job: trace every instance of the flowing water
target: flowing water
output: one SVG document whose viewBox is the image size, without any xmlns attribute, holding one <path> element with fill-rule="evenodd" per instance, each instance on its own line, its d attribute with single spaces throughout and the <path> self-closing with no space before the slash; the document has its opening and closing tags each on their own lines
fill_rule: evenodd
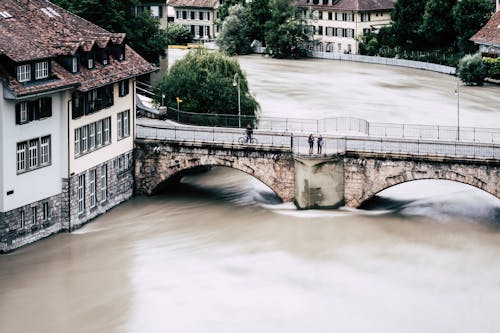
<svg viewBox="0 0 500 333">
<path fill-rule="evenodd" d="M 500 301 L 500 200 L 469 186 L 442 181 L 419 181 L 400 185 L 382 192 L 362 210 L 317 210 L 297 211 L 292 204 L 282 204 L 266 186 L 241 172 L 226 168 L 214 168 L 207 173 L 186 177 L 178 187 L 158 196 L 133 198 L 71 234 L 60 234 L 0 257 L 0 332 L 369 332 L 498 332 L 500 328 L 498 309 Z M 280 61 L 258 56 L 245 56 L 239 60 L 247 74 L 251 89 L 261 104 L 263 115 L 318 118 L 339 115 L 351 115 L 377 121 L 454 125 L 456 120 L 455 80 L 451 76 L 398 68 L 322 60 Z M 463 122 L 476 126 L 500 126 L 500 87 L 461 87 L 460 111 Z M 175 50 L 172 59 L 183 55 Z"/>
</svg>

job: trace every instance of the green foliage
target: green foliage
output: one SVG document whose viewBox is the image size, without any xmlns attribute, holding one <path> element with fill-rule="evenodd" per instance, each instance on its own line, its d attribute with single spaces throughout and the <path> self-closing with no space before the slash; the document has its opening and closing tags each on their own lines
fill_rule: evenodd
<svg viewBox="0 0 500 333">
<path fill-rule="evenodd" d="M 216 114 L 238 114 L 237 87 L 233 86 L 233 80 L 236 73 L 239 78 L 241 101 L 241 114 L 256 116 L 260 107 L 248 90 L 248 85 L 245 77 L 236 59 L 220 52 L 212 52 L 202 49 L 190 51 L 183 59 L 177 61 L 171 68 L 169 72 L 156 87 L 155 91 L 159 91 L 154 98 L 157 103 L 161 102 L 163 93 L 165 97 L 165 104 L 170 107 L 177 108 L 176 97 L 182 98 L 181 110 L 190 112 Z"/>
<path fill-rule="evenodd" d="M 222 27 L 222 23 L 224 20 L 229 14 L 229 8 L 233 6 L 238 4 L 243 5 L 245 5 L 245 0 L 225 0 L 222 5 L 218 7 L 218 25 Z"/>
<path fill-rule="evenodd" d="M 168 39 L 168 43 L 172 45 L 186 45 L 186 44 L 191 42 L 193 38 L 193 34 L 191 32 L 189 28 L 183 25 L 173 23 L 169 23 L 168 26 L 168 30 L 167 35 Z"/>
<path fill-rule="evenodd" d="M 476 47 L 469 39 L 487 23 L 491 15 L 492 9 L 492 5 L 490 0 L 462 0 L 457 2 L 453 9 L 453 14 L 455 18 L 455 22 L 454 26 L 457 33 L 457 43 L 460 50 L 464 52 L 474 52 Z"/>
<path fill-rule="evenodd" d="M 422 26 L 424 13 L 427 1 L 428 0 L 397 0 L 393 12 L 391 13 L 392 23 L 391 31 L 394 35 L 395 45 L 384 44 L 390 46 L 398 45 L 405 49 L 419 49 L 422 44 L 422 41 L 419 32 L 420 27 Z"/>
<path fill-rule="evenodd" d="M 461 79 L 466 85 L 471 85 L 475 84 L 478 85 L 482 85 L 484 80 L 488 74 L 488 70 L 482 59 L 481 55 L 478 52 L 477 54 L 464 56 L 460 61 L 458 67 L 458 72 Z"/>
<path fill-rule="evenodd" d="M 258 40 L 265 43 L 265 28 L 266 22 L 270 20 L 271 16 L 271 13 L 269 5 L 269 0 L 251 0 L 247 5 L 250 11 L 249 13 L 250 17 L 249 21 L 250 25 L 251 35 L 251 40 Z"/>
<path fill-rule="evenodd" d="M 374 56 L 378 55 L 379 50 L 380 48 L 379 43 L 376 34 L 369 33 L 371 34 L 362 35 L 359 41 L 360 42 L 359 47 L 359 53 L 363 55 Z"/>
<path fill-rule="evenodd" d="M 265 36 L 267 50 L 273 57 L 280 58 L 297 58 L 306 56 L 309 44 L 312 40 L 312 30 L 308 28 L 307 23 L 301 9 L 297 8 L 292 0 L 271 0 L 270 4 L 271 12 L 271 19 L 266 23 Z"/>
<path fill-rule="evenodd" d="M 167 45 L 167 37 L 165 32 L 159 28 L 159 22 L 151 17 L 149 11 L 135 16 L 135 7 L 141 3 L 137 0 L 52 0 L 53 3 L 60 6 L 81 17 L 111 32 L 123 32 L 127 34 L 126 41 L 133 49 L 150 62 L 158 62 L 160 56 L 165 56 L 165 52 Z"/>
<path fill-rule="evenodd" d="M 221 49 L 229 54 L 247 54 L 252 52 L 251 44 L 252 40 L 251 38 L 249 9 L 241 5 L 236 5 L 229 8 L 229 14 L 225 19 L 222 26 L 221 32 L 217 39 L 217 43 Z"/>
<path fill-rule="evenodd" d="M 453 6 L 457 3 L 457 0 L 428 0 L 426 4 L 422 24 L 420 31 L 426 42 L 427 47 L 430 49 L 448 47 L 452 45 L 456 39 L 456 34 L 454 28 Z"/>
<path fill-rule="evenodd" d="M 487 57 L 483 58 L 483 60 L 487 68 L 488 74 L 487 76 L 494 79 L 500 79 L 500 58 L 494 58 Z"/>
</svg>

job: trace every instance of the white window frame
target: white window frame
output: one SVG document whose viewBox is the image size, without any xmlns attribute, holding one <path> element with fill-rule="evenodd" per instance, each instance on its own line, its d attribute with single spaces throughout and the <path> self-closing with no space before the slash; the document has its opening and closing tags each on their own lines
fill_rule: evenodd
<svg viewBox="0 0 500 333">
<path fill-rule="evenodd" d="M 20 116 L 20 123 L 23 123 L 28 122 L 28 103 L 26 102 L 22 102 L 19 104 Z"/>
<path fill-rule="evenodd" d="M 88 69 L 93 69 L 94 67 L 94 59 L 91 57 L 90 56 L 87 60 L 87 65 Z"/>
<path fill-rule="evenodd" d="M 45 136 L 47 137 L 42 137 L 40 141 L 40 165 L 46 165 L 50 164 L 50 136 Z"/>
<path fill-rule="evenodd" d="M 26 220 L 25 219 L 26 215 L 25 217 L 25 211 L 23 208 L 20 213 L 20 228 L 23 229 L 25 228 L 25 224 Z"/>
<path fill-rule="evenodd" d="M 49 218 L 49 204 L 48 202 L 44 202 L 42 205 L 42 219 L 43 221 L 47 221 Z"/>
<path fill-rule="evenodd" d="M 96 197 L 96 182 L 97 172 L 95 168 L 94 170 L 90 170 L 89 177 L 89 192 L 90 208 L 92 208 L 96 207 L 97 202 Z"/>
<path fill-rule="evenodd" d="M 32 225 L 38 224 L 37 223 L 37 207 L 32 207 L 32 220 L 31 218 Z"/>
<path fill-rule="evenodd" d="M 111 141 L 111 135 L 110 120 L 111 120 L 108 116 L 108 118 L 103 119 L 103 122 L 104 144 L 109 144 Z"/>
<path fill-rule="evenodd" d="M 77 190 L 78 200 L 78 213 L 80 214 L 84 212 L 85 210 L 85 174 L 83 174 L 78 176 L 78 186 Z"/>
<path fill-rule="evenodd" d="M 77 73 L 78 71 L 78 60 L 77 56 L 73 56 L 72 59 L 72 73 Z"/>
<path fill-rule="evenodd" d="M 17 68 L 17 80 L 20 82 L 26 82 L 31 80 L 31 68 L 30 64 L 25 64 L 23 65 L 18 65 Z"/>
<path fill-rule="evenodd" d="M 47 78 L 49 75 L 49 66 L 48 61 L 44 61 L 42 62 L 37 62 L 35 65 L 35 79 L 40 79 Z"/>
<path fill-rule="evenodd" d="M 38 147 L 39 143 L 37 139 L 31 139 L 33 140 L 29 140 L 28 144 L 29 160 L 29 161 L 28 165 L 29 169 L 33 169 L 37 167 L 38 167 Z"/>
<path fill-rule="evenodd" d="M 88 125 L 89 127 L 89 150 L 95 150 L 96 146 L 96 142 L 95 133 L 96 127 L 95 123 L 92 123 Z"/>
<path fill-rule="evenodd" d="M 96 147 L 101 147 L 103 143 L 102 132 L 102 120 L 98 120 L 100 121 L 96 122 Z"/>
<path fill-rule="evenodd" d="M 17 165 L 17 172 L 22 172 L 26 171 L 27 162 L 26 159 L 26 153 L 27 141 L 23 142 L 17 143 L 17 153 L 16 151 L 17 159 L 16 157 Z"/>
<path fill-rule="evenodd" d="M 103 202 L 107 200 L 107 165 L 105 164 L 104 163 L 101 167 L 100 185 L 101 187 L 101 202 Z"/>
<path fill-rule="evenodd" d="M 129 115 L 130 111 L 126 110 L 117 114 L 117 135 L 119 140 L 122 139 L 126 138 L 130 136 L 130 124 Z"/>
<path fill-rule="evenodd" d="M 88 150 L 88 126 L 86 125 L 87 126 L 82 126 L 80 129 L 81 138 L 80 140 L 81 146 L 80 150 L 82 154 L 86 153 Z"/>
<path fill-rule="evenodd" d="M 80 128 L 76 128 L 74 131 L 74 152 L 75 156 L 81 155 L 80 154 Z"/>
</svg>

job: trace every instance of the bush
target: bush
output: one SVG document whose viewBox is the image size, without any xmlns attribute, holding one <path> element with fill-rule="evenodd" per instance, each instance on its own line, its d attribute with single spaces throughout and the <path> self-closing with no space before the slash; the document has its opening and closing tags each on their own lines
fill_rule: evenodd
<svg viewBox="0 0 500 333">
<path fill-rule="evenodd" d="M 495 79 L 500 79 L 500 58 L 496 58 L 485 57 L 483 60 L 487 68 L 488 72 L 488 77 Z"/>
<path fill-rule="evenodd" d="M 458 70 L 459 76 L 463 82 L 467 85 L 471 85 L 475 84 L 478 85 L 482 85 L 485 78 L 487 77 L 488 71 L 487 67 L 483 61 L 481 56 L 478 52 L 477 54 L 464 56 L 460 61 L 458 65 Z"/>
</svg>

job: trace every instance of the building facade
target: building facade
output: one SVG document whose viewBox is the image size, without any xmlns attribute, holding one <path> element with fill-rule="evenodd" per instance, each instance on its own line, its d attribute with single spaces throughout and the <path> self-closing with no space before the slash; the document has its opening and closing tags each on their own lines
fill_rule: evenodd
<svg viewBox="0 0 500 333">
<path fill-rule="evenodd" d="M 174 9 L 174 22 L 181 25 L 188 27 L 193 35 L 195 40 L 210 41 L 214 39 L 220 33 L 215 23 L 217 19 L 218 9 L 220 3 L 219 0 L 170 0 L 168 4 L 170 6 Z"/>
<path fill-rule="evenodd" d="M 313 38 L 315 42 L 314 49 L 317 51 L 358 54 L 359 44 L 358 37 L 370 33 L 377 33 L 381 27 L 391 24 L 391 12 L 394 7 L 395 0 L 380 0 L 376 1 L 370 0 L 299 0 L 299 6 L 309 13 L 310 23 L 314 30 Z"/>
<path fill-rule="evenodd" d="M 125 34 L 111 33 L 52 4 L 46 0 L 1 0 L 0 6 L 0 78 L 2 86 L 0 92 L 0 252 L 6 252 L 62 230 L 72 230 L 132 196 L 133 185 L 132 155 L 135 123 L 135 77 L 152 72 L 156 69 L 124 43 Z"/>
<path fill-rule="evenodd" d="M 483 55 L 493 57 L 500 57 L 500 9 L 492 15 L 492 16 L 485 26 L 469 39 L 479 46 L 479 50 Z"/>
</svg>

